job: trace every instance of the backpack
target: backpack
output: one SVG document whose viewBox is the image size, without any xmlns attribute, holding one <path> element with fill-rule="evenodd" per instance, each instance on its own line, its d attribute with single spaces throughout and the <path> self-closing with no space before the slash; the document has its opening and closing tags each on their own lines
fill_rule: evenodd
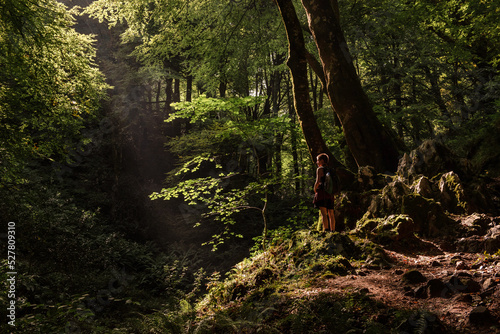
<svg viewBox="0 0 500 334">
<path fill-rule="evenodd" d="M 340 191 L 340 186 L 338 178 L 336 173 L 335 170 L 331 170 L 327 168 L 325 168 L 325 180 L 323 185 L 323 189 L 329 194 L 331 195 L 335 195 L 339 193 Z"/>
</svg>

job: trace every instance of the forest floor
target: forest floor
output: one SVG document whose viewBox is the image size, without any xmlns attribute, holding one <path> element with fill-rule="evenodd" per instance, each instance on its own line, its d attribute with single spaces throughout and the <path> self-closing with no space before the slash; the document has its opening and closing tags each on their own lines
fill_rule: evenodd
<svg viewBox="0 0 500 334">
<path fill-rule="evenodd" d="M 489 259 L 484 254 L 446 252 L 441 249 L 438 241 L 416 239 L 410 244 L 400 245 L 396 244 L 384 249 L 391 261 L 392 268 L 381 268 L 362 266 L 358 268 L 350 275 L 318 280 L 303 293 L 311 294 L 328 293 L 363 292 L 372 299 L 380 302 L 391 308 L 398 309 L 404 309 L 427 310 L 436 315 L 447 328 L 453 328 L 458 333 L 500 333 L 498 322 L 500 318 L 500 262 Z M 486 294 L 482 289 L 472 293 L 455 293 L 451 296 L 430 298 L 426 296 L 416 296 L 415 292 L 422 283 L 409 283 L 403 279 L 404 273 L 413 270 L 417 270 L 428 280 L 437 279 L 445 281 L 451 277 L 471 278 L 480 284 L 489 278 L 493 286 Z M 480 319 L 478 324 L 471 324 L 470 317 L 471 312 L 479 305 L 486 306 L 491 316 L 488 323 Z"/>
</svg>

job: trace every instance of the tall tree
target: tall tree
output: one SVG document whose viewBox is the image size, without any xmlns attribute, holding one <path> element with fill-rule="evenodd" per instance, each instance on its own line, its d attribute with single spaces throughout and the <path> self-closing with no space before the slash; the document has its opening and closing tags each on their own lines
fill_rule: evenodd
<svg viewBox="0 0 500 334">
<path fill-rule="evenodd" d="M 306 60 L 323 81 L 332 106 L 338 116 L 343 128 L 348 146 L 358 166 L 367 165 L 373 166 L 380 171 L 394 171 L 397 165 L 398 157 L 398 151 L 392 137 L 377 118 L 362 87 L 351 59 L 339 21 L 338 5 L 336 1 L 303 1 L 303 6 L 308 17 L 309 27 L 318 50 L 323 70 L 319 70 L 311 56 L 305 49 L 301 28 L 292 0 L 275 0 L 279 9 L 287 31 L 289 46 L 289 59 L 288 64 L 292 73 L 292 80 L 298 84 L 294 86 L 295 99 L 298 115 L 302 115 L 301 124 L 306 140 L 311 144 L 309 148 L 311 152 L 318 151 L 328 152 L 323 145 L 322 140 L 318 139 L 314 126 L 304 127 L 303 121 L 315 122 L 310 113 L 308 87 L 303 85 L 307 82 L 307 75 L 303 73 Z"/>
<path fill-rule="evenodd" d="M 492 1 L 432 1 L 412 2 L 385 0 L 349 1 L 342 2 L 342 25 L 353 56 L 355 65 L 364 87 L 379 114 L 386 124 L 390 124 L 396 128 L 400 137 L 410 147 L 420 144 L 423 139 L 439 135 L 457 142 L 476 136 L 478 125 L 489 123 L 496 110 L 494 102 L 499 97 L 499 87 L 495 78 L 498 72 L 498 44 L 500 29 L 499 21 L 500 15 Z"/>
<path fill-rule="evenodd" d="M 281 14 L 287 34 L 289 48 L 287 64 L 290 69 L 293 87 L 294 107 L 298 117 L 299 123 L 307 143 L 311 159 L 315 161 L 316 156 L 321 153 L 327 153 L 332 159 L 333 157 L 322 136 L 315 118 L 310 99 L 308 80 L 308 73 L 306 53 L 304 38 L 301 26 L 292 2 L 288 0 L 275 0 Z M 340 164 L 336 161 L 335 164 Z"/>
<path fill-rule="evenodd" d="M 301 0 L 307 16 L 309 27 L 318 50 L 320 60 L 322 65 L 326 83 L 326 89 L 332 106 L 339 118 L 343 128 L 347 143 L 354 158 L 359 166 L 370 165 L 381 171 L 392 171 L 396 169 L 399 155 L 396 145 L 392 137 L 377 118 L 372 108 L 369 100 L 361 85 L 352 61 L 340 24 L 338 9 L 338 4 L 336 0 Z"/>
</svg>

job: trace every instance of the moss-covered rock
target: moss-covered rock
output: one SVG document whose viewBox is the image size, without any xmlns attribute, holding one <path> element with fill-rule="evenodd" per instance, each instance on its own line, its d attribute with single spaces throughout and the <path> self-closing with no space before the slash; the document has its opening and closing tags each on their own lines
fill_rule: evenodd
<svg viewBox="0 0 500 334">
<path fill-rule="evenodd" d="M 354 233 L 359 236 L 370 239 L 383 244 L 389 243 L 392 241 L 398 241 L 413 236 L 413 234 L 416 230 L 416 227 L 411 217 L 407 215 L 392 215 L 382 218 L 371 218 L 368 212 L 362 219 L 358 221 L 356 229 Z"/>
<path fill-rule="evenodd" d="M 421 177 L 417 179 L 417 180 L 411 187 L 412 192 L 413 192 L 427 198 L 434 198 L 436 191 L 433 184 L 429 179 L 429 178 L 425 176 L 421 176 Z"/>
<path fill-rule="evenodd" d="M 463 177 L 465 177 L 471 174 L 471 168 L 468 162 L 460 158 L 452 152 L 443 144 L 435 140 L 425 140 L 418 148 L 414 150 L 408 155 L 407 154 L 400 160 L 397 172 L 397 174 L 408 180 L 412 184 L 421 174 L 431 178 L 438 174 L 452 170 Z"/>
<path fill-rule="evenodd" d="M 441 203 L 446 210 L 453 213 L 462 214 L 468 212 L 468 205 L 466 200 L 463 186 L 458 175 L 452 171 L 450 171 L 442 175 L 439 181 L 440 199 Z"/>
<path fill-rule="evenodd" d="M 358 188 L 363 190 L 378 189 L 383 188 L 386 183 L 383 175 L 376 173 L 375 167 L 369 166 L 363 166 L 359 167 L 357 175 L 356 174 L 357 180 Z"/>
<path fill-rule="evenodd" d="M 390 262 L 385 252 L 381 246 L 367 239 L 357 239 L 355 242 L 356 246 L 360 250 L 360 254 L 358 258 L 363 260 L 366 266 L 371 267 L 375 267 L 379 268 L 390 267 Z"/>
<path fill-rule="evenodd" d="M 339 255 L 349 258 L 356 253 L 356 248 L 353 242 L 347 235 L 340 233 L 320 233 L 303 230 L 295 233 L 290 241 L 289 247 L 293 252 L 294 256 L 300 256 L 304 258 L 314 257 L 324 255 L 334 256 Z"/>
<path fill-rule="evenodd" d="M 425 236 L 429 236 L 433 237 L 447 235 L 454 235 L 456 231 L 455 232 L 456 222 L 447 216 L 439 203 L 431 199 L 425 198 L 417 194 L 412 193 L 403 197 L 401 213 L 410 216 L 415 225 L 415 230 Z"/>
<path fill-rule="evenodd" d="M 402 179 L 396 179 L 385 186 L 379 193 L 372 197 L 370 205 L 368 209 L 372 216 L 377 217 L 383 217 L 400 212 L 402 199 L 404 196 L 411 193 L 410 187 L 404 183 Z"/>
<path fill-rule="evenodd" d="M 383 218 L 374 218 L 372 217 L 370 212 L 368 212 L 357 222 L 355 231 L 353 232 L 358 236 L 364 238 L 369 238 L 371 237 L 373 232 L 379 224 L 382 224 L 383 220 Z"/>
<path fill-rule="evenodd" d="M 370 191 L 361 193 L 359 192 L 348 191 L 340 193 L 335 199 L 335 208 L 336 229 L 337 231 L 350 230 L 356 228 L 356 223 L 363 215 L 366 211 L 372 197 L 377 191 Z"/>
<path fill-rule="evenodd" d="M 375 231 L 378 240 L 382 242 L 392 241 L 396 241 L 404 239 L 412 236 L 416 229 L 413 221 L 410 216 L 404 215 L 391 215 L 385 219 L 382 223 L 378 225 Z"/>
<path fill-rule="evenodd" d="M 200 303 L 200 307 L 209 306 L 213 307 L 242 299 L 250 298 L 253 293 L 272 286 L 276 290 L 280 286 L 285 289 L 290 281 L 304 280 L 317 277 L 345 275 L 352 270 L 349 259 L 363 257 L 363 252 L 347 235 L 339 233 L 321 233 L 313 231 L 303 230 L 294 233 L 290 239 L 285 240 L 270 247 L 265 251 L 255 255 L 250 259 L 246 259 L 235 266 L 225 281 L 213 283 L 204 301 Z"/>
</svg>

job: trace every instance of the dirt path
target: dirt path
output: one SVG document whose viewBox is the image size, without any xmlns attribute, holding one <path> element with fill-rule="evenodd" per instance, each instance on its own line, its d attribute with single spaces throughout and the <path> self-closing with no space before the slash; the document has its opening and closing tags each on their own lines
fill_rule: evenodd
<svg viewBox="0 0 500 334">
<path fill-rule="evenodd" d="M 411 247 L 404 250 L 385 250 L 391 262 L 392 267 L 380 269 L 375 267 L 363 266 L 356 268 L 354 274 L 318 281 L 313 289 L 317 293 L 332 293 L 363 292 L 373 299 L 381 302 L 391 308 L 403 309 L 426 310 L 431 312 L 437 316 L 441 322 L 452 328 L 456 329 L 457 333 L 500 333 L 498 322 L 500 318 L 500 261 L 486 258 L 482 255 L 448 252 L 441 251 L 435 244 L 420 240 L 420 248 L 415 249 Z M 439 280 L 446 283 L 453 277 L 457 277 L 463 280 L 470 279 L 477 283 L 476 287 L 478 291 L 470 292 L 465 289 L 457 289 L 449 291 L 449 296 L 441 297 L 432 297 L 418 295 L 425 291 L 429 280 Z M 491 324 L 477 325 L 471 324 L 469 319 L 472 311 L 477 307 L 482 305 L 487 308 L 493 319 Z M 417 283 L 409 283 L 403 278 L 410 270 L 418 270 L 425 278 L 425 282 Z M 493 284 L 486 292 L 483 287 L 488 278 L 488 283 Z"/>
</svg>

